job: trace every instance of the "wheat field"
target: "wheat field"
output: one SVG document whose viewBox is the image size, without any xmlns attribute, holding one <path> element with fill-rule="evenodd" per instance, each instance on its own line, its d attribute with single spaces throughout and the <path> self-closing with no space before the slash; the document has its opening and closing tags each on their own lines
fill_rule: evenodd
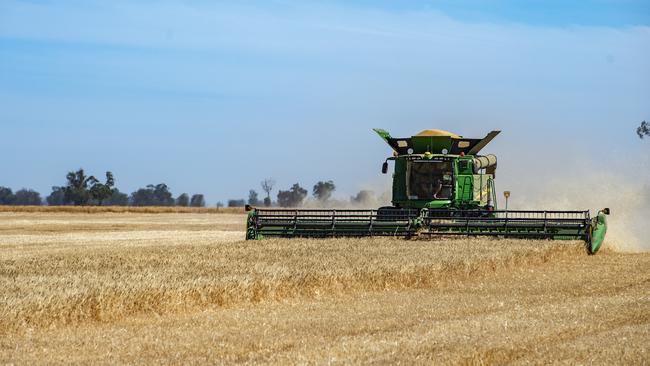
<svg viewBox="0 0 650 366">
<path fill-rule="evenodd" d="M 320 364 L 378 363 L 383 364 L 498 364 L 511 363 L 650 364 L 650 253 L 625 254 L 605 249 L 595 256 L 587 256 L 579 242 L 558 242 L 484 239 L 406 240 L 389 238 L 243 241 L 245 216 L 238 212 L 190 211 L 184 212 L 146 211 L 25 211 L 0 211 L 0 364 L 221 364 L 225 363 Z"/>
</svg>

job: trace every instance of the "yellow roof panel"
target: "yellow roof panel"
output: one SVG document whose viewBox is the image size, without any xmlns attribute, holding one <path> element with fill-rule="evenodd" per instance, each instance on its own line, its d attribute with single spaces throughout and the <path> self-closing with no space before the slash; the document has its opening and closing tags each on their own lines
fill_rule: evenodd
<svg viewBox="0 0 650 366">
<path fill-rule="evenodd" d="M 462 137 L 458 135 L 451 132 L 446 131 L 437 129 L 431 129 L 427 130 L 424 130 L 420 132 L 416 135 L 414 136 L 448 136 L 452 138 L 457 138 L 455 139 L 462 138 Z"/>
</svg>

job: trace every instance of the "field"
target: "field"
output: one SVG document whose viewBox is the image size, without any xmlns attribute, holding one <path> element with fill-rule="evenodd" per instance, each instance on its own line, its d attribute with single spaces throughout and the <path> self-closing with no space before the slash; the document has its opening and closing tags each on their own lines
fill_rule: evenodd
<svg viewBox="0 0 650 366">
<path fill-rule="evenodd" d="M 308 363 L 497 364 L 509 363 L 650 364 L 650 253 L 619 253 L 606 248 L 595 256 L 587 256 L 578 242 L 521 241 L 486 239 L 461 239 L 436 241 L 391 239 L 273 240 L 254 242 L 242 241 L 244 216 L 236 211 L 128 211 L 121 212 L 24 210 L 0 213 L 0 364 L 88 363 L 99 364 L 257 363 L 298 364 Z"/>
</svg>

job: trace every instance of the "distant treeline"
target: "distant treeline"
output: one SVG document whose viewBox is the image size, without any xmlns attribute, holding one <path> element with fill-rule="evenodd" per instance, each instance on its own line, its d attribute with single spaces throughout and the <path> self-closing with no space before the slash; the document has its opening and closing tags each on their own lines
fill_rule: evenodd
<svg viewBox="0 0 650 366">
<path fill-rule="evenodd" d="M 246 203 L 252 206 L 267 206 L 296 207 L 301 206 L 308 195 L 308 191 L 295 182 L 292 187 L 285 191 L 279 190 L 277 196 L 277 201 L 273 202 L 271 198 L 271 193 L 275 185 L 275 181 L 269 178 L 262 181 L 260 185 L 266 196 L 261 201 L 257 192 L 252 189 L 249 192 L 249 196 L 247 201 L 243 199 L 228 201 L 228 207 L 244 206 Z M 336 188 L 332 180 L 324 182 L 318 182 L 313 189 L 313 194 L 316 199 L 322 201 L 328 200 L 333 192 Z"/>
<path fill-rule="evenodd" d="M 262 191 L 266 194 L 264 198 L 260 200 L 258 193 L 253 189 L 250 190 L 248 200 L 241 199 L 228 201 L 228 207 L 236 207 L 248 204 L 252 206 L 262 206 L 299 207 L 308 203 L 309 191 L 298 183 L 293 184 L 288 190 L 278 190 L 276 202 L 271 199 L 271 193 L 275 185 L 275 181 L 271 178 L 263 180 L 260 184 Z M 354 196 L 350 197 L 349 202 L 332 200 L 332 194 L 336 190 L 336 186 L 332 180 L 317 182 L 312 189 L 312 194 L 313 200 L 310 200 L 312 206 L 337 206 L 350 204 L 355 205 L 367 205 L 376 201 L 373 191 L 368 190 L 361 190 Z"/>
<path fill-rule="evenodd" d="M 205 207 L 206 203 L 203 194 L 191 194 L 183 193 L 175 197 L 165 183 L 151 184 L 137 190 L 129 195 L 116 188 L 114 176 L 110 171 L 105 173 L 104 183 L 92 175 L 87 175 L 84 169 L 68 172 L 66 176 L 66 185 L 52 187 L 51 193 L 43 199 L 39 192 L 29 189 L 20 189 L 14 193 L 11 188 L 0 186 L 0 205 L 18 205 L 83 206 L 168 206 L 191 207 Z M 275 202 L 270 198 L 275 186 L 275 180 L 268 178 L 259 183 L 265 195 L 261 200 L 254 188 L 249 191 L 248 199 L 231 199 L 227 201 L 227 207 L 242 207 L 247 204 L 253 206 L 263 206 L 298 207 L 303 205 L 309 196 L 309 191 L 296 183 L 286 190 L 278 190 Z M 313 186 L 312 194 L 315 204 L 325 206 L 329 203 L 336 186 L 332 180 L 318 182 Z M 356 196 L 350 197 L 350 204 L 364 204 L 372 201 L 375 197 L 371 191 L 362 190 Z M 224 203 L 218 202 L 216 207 L 223 207 Z"/>
<path fill-rule="evenodd" d="M 206 203 L 203 194 L 195 194 L 191 196 L 186 193 L 182 193 L 178 197 L 174 198 L 167 185 L 163 183 L 147 186 L 139 189 L 129 195 L 120 191 L 115 186 L 115 181 L 112 172 L 106 172 L 106 180 L 102 182 L 93 176 L 88 176 L 83 169 L 67 173 L 65 186 L 54 186 L 51 193 L 43 200 L 39 192 L 29 189 L 20 189 L 14 193 L 10 188 L 0 186 L 0 205 L 38 205 L 63 206 L 67 205 L 84 206 L 169 206 L 196 207 L 205 207 Z"/>
</svg>

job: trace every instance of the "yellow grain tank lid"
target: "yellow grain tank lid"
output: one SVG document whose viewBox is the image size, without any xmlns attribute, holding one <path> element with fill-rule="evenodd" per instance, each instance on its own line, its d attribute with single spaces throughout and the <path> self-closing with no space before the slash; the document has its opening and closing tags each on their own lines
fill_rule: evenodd
<svg viewBox="0 0 650 366">
<path fill-rule="evenodd" d="M 428 130 L 424 130 L 420 132 L 416 135 L 414 136 L 448 136 L 452 138 L 458 139 L 463 137 L 447 131 L 435 129 L 430 129 Z"/>
</svg>

